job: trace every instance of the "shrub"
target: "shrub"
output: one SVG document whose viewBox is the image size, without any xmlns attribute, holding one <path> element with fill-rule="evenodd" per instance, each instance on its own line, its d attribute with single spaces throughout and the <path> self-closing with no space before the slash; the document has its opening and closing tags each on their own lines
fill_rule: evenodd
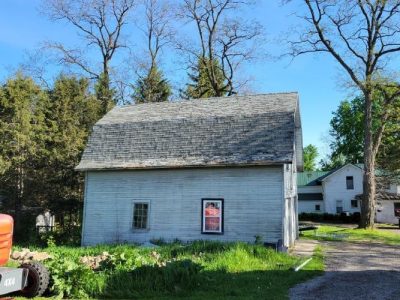
<svg viewBox="0 0 400 300">
<path fill-rule="evenodd" d="M 356 212 L 348 216 L 344 213 L 340 214 L 330 214 L 326 213 L 322 214 L 314 213 L 303 213 L 299 214 L 299 220 L 302 221 L 326 222 L 337 223 L 358 223 L 360 219 L 360 213 Z"/>
</svg>

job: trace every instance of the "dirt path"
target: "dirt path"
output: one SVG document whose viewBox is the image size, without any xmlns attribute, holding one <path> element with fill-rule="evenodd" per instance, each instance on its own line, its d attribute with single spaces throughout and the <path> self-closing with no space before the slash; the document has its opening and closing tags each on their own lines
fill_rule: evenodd
<svg viewBox="0 0 400 300">
<path fill-rule="evenodd" d="M 309 299 L 339 300 L 340 299 L 377 299 L 381 300 L 386 299 L 400 299 L 400 246 L 392 246 L 380 244 L 355 243 L 339 242 L 320 242 L 325 249 L 326 263 L 326 271 L 323 276 L 318 277 L 296 286 L 289 291 L 290 299 L 296 300 Z"/>
</svg>

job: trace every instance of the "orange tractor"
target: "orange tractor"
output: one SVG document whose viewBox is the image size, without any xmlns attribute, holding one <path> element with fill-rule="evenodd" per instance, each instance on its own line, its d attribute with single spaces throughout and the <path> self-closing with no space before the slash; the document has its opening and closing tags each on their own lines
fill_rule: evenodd
<svg viewBox="0 0 400 300">
<path fill-rule="evenodd" d="M 18 268 L 5 267 L 9 259 L 11 251 L 13 234 L 13 219 L 10 215 L 0 214 L 0 295 L 3 295 L 15 292 L 22 296 L 29 298 L 42 295 L 47 289 L 49 282 L 49 274 L 47 269 L 41 264 L 37 262 L 24 263 Z"/>
</svg>

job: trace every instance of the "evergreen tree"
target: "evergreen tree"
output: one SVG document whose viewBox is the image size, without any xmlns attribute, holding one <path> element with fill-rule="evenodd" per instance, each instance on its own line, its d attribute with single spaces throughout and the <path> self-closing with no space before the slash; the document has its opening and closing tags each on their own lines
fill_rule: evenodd
<svg viewBox="0 0 400 300">
<path fill-rule="evenodd" d="M 136 88 L 133 97 L 134 103 L 161 102 L 168 101 L 168 99 L 171 94 L 171 88 L 167 80 L 163 76 L 162 72 L 158 70 L 157 66 L 155 64 L 150 70 L 146 76 L 139 78 L 136 84 Z"/>
<path fill-rule="evenodd" d="M 31 182 L 35 180 L 32 170 L 36 160 L 42 154 L 46 151 L 42 148 L 48 140 L 48 131 L 45 122 L 44 112 L 49 103 L 47 95 L 34 82 L 31 78 L 26 77 L 19 73 L 13 78 L 9 79 L 3 87 L 0 96 L 0 159 L 1 165 L 0 174 L 0 178 L 2 193 L 6 198 L 5 206 L 14 210 L 16 232 L 20 232 L 22 206 L 32 204 L 32 197 L 29 189 L 32 185 Z"/>
<path fill-rule="evenodd" d="M 98 79 L 98 80 L 95 85 L 95 92 L 97 99 L 101 102 L 102 110 L 102 114 L 106 114 L 108 111 L 112 109 L 116 102 L 115 95 L 115 91 L 112 87 L 111 89 L 109 74 L 107 73 L 102 73 Z"/>
<path fill-rule="evenodd" d="M 215 60 L 212 62 L 216 75 L 216 81 L 218 82 L 217 93 L 215 88 L 213 88 L 209 75 L 209 71 L 211 62 L 206 60 L 206 58 L 199 59 L 197 67 L 192 69 L 193 73 L 188 75 L 192 82 L 188 84 L 185 91 L 183 92 L 182 97 L 192 99 L 225 96 L 228 92 L 225 86 L 225 82 L 222 70 L 217 60 Z"/>
<path fill-rule="evenodd" d="M 41 184 L 37 185 L 42 192 L 41 197 L 47 201 L 42 205 L 49 209 L 56 214 L 61 225 L 65 225 L 67 215 L 69 223 L 76 222 L 83 202 L 83 181 L 82 174 L 75 172 L 74 169 L 79 162 L 82 153 L 86 144 L 87 139 L 91 129 L 94 124 L 102 115 L 103 108 L 101 102 L 89 93 L 89 82 L 85 79 L 79 79 L 75 77 L 68 77 L 62 75 L 56 81 L 53 88 L 48 94 L 52 104 L 47 118 L 52 125 L 51 136 L 51 143 L 48 143 L 48 157 L 43 157 L 41 167 L 42 177 Z"/>
</svg>

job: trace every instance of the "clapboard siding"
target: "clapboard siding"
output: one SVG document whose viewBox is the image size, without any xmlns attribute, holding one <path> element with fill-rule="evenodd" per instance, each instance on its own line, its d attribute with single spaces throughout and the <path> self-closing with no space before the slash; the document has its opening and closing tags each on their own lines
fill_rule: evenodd
<svg viewBox="0 0 400 300">
<path fill-rule="evenodd" d="M 253 242 L 257 234 L 265 241 L 274 242 L 282 238 L 283 186 L 282 167 L 275 167 L 218 168 L 158 170 L 115 171 L 87 172 L 86 181 L 83 236 L 82 245 L 90 245 L 103 243 L 128 242 L 146 242 L 154 238 L 190 240 L 207 239 L 231 241 L 239 240 Z M 211 235 L 201 234 L 201 198 L 224 198 L 224 235 Z M 132 222 L 133 202 L 135 201 L 150 201 L 150 229 L 145 232 L 136 232 L 132 230 Z"/>
<path fill-rule="evenodd" d="M 336 214 L 336 207 L 337 201 L 342 201 L 343 205 L 343 210 L 351 213 L 360 212 L 360 202 L 357 208 L 351 207 L 351 200 L 355 199 L 356 195 L 363 194 L 363 170 L 358 167 L 349 164 L 343 167 L 337 171 L 326 177 L 323 181 L 324 200 L 325 206 L 325 213 Z M 346 189 L 346 176 L 353 176 L 354 189 Z"/>
</svg>

